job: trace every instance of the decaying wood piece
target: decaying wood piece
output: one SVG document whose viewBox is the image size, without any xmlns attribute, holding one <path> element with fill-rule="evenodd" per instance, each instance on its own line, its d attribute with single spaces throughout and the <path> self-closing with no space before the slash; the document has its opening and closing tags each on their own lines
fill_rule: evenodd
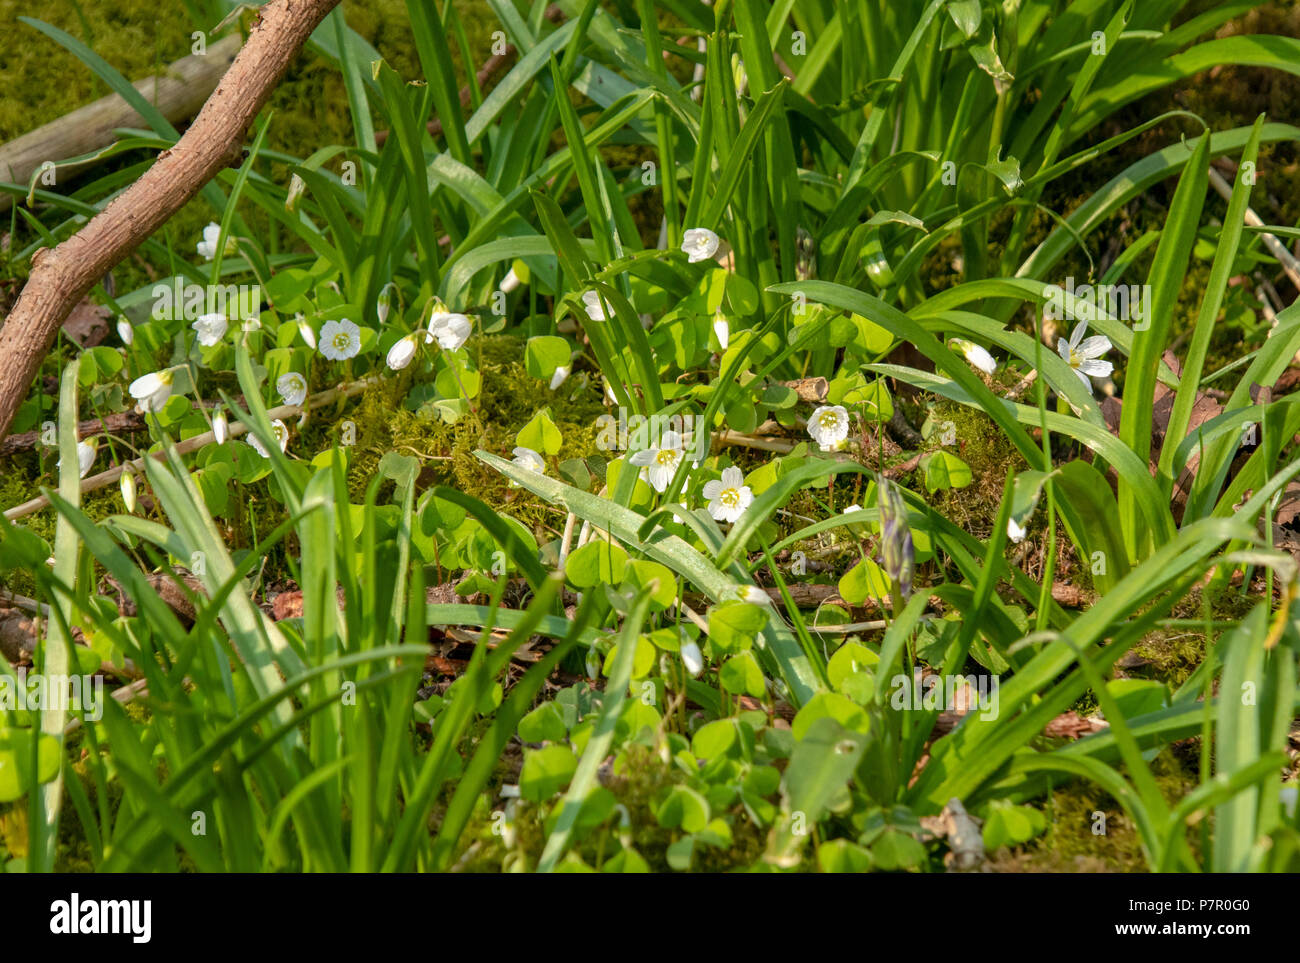
<svg viewBox="0 0 1300 963">
<path fill-rule="evenodd" d="M 938 817 L 922 817 L 920 821 L 923 827 L 937 838 L 945 839 L 951 851 L 944 857 L 945 864 L 950 872 L 967 872 L 978 869 L 986 859 L 980 822 L 966 811 L 960 800 L 954 797 L 948 803 Z"/>
<path fill-rule="evenodd" d="M 35 623 L 21 612 L 15 609 L 0 609 L 0 654 L 12 665 L 30 662 L 30 658 L 36 647 L 37 637 Z"/>
<path fill-rule="evenodd" d="M 262 7 L 247 42 L 189 129 L 171 149 L 162 152 L 149 170 L 68 240 L 54 248 L 40 251 L 33 258 L 30 278 L 0 333 L 0 439 L 6 435 L 13 418 L 57 332 L 69 312 L 104 275 L 156 231 L 222 169 L 239 164 L 246 131 L 307 38 L 339 0 L 273 0 Z"/>
<path fill-rule="evenodd" d="M 133 410 L 109 414 L 101 418 L 91 419 L 80 422 L 78 426 L 78 437 L 83 439 L 94 434 L 105 433 L 119 434 L 145 428 L 145 420 L 143 415 Z M 41 431 L 30 431 L 9 436 L 0 442 L 0 457 L 37 447 L 41 442 Z"/>
<path fill-rule="evenodd" d="M 148 128 L 146 120 L 120 96 L 114 93 L 82 107 L 0 146 L 0 180 L 24 184 L 48 162 L 55 163 L 55 176 L 61 180 L 93 164 L 93 160 L 73 165 L 59 162 L 111 146 L 115 142 L 114 130 L 121 128 Z M 210 45 L 203 54 L 192 54 L 174 62 L 157 76 L 143 79 L 134 84 L 135 89 L 169 121 L 175 123 L 193 116 L 216 87 L 240 49 L 241 39 L 236 33 Z M 0 196 L 0 212 L 7 211 L 13 201 L 12 195 L 4 194 Z"/>
<path fill-rule="evenodd" d="M 782 386 L 793 389 L 801 402 L 820 403 L 825 401 L 828 393 L 829 383 L 825 377 L 815 377 L 777 382 Z"/>
<path fill-rule="evenodd" d="M 190 595 L 206 597 L 206 590 L 198 577 L 184 570 L 177 570 L 175 580 L 170 574 L 154 573 L 146 576 L 146 580 L 158 596 L 178 617 L 187 628 L 197 620 L 197 611 Z M 109 575 L 106 579 L 119 593 L 119 609 L 122 615 L 130 617 L 138 614 L 138 603 L 128 590 Z M 185 585 L 184 589 L 177 583 L 176 578 Z"/>
</svg>

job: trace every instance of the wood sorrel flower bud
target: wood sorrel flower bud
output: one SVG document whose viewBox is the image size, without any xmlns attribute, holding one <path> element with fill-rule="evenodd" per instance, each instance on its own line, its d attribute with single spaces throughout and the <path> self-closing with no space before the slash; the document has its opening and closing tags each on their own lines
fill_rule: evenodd
<svg viewBox="0 0 1300 963">
<path fill-rule="evenodd" d="M 906 504 L 899 489 L 892 482 L 882 478 L 879 483 L 878 496 L 882 537 L 882 567 L 898 587 L 903 598 L 910 597 L 914 572 L 914 548 L 908 523 L 908 514 Z"/>
</svg>

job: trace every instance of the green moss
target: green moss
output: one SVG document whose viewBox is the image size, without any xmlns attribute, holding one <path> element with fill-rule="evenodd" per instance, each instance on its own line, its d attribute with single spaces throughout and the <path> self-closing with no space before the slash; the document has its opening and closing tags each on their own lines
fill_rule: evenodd
<svg viewBox="0 0 1300 963">
<path fill-rule="evenodd" d="M 1044 805 L 1048 828 L 1044 834 L 1014 851 L 1002 850 L 990 856 L 991 869 L 1004 872 L 1145 872 L 1149 870 L 1136 825 L 1111 796 L 1091 782 L 1076 781 L 1051 791 Z M 1166 800 L 1173 805 L 1196 786 L 1197 779 L 1181 757 L 1167 749 L 1152 762 L 1153 775 Z M 1188 838 L 1194 854 L 1199 853 L 1199 833 L 1189 831 Z"/>
<path fill-rule="evenodd" d="M 915 474 L 911 487 L 925 495 L 932 508 L 969 533 L 982 540 L 989 538 L 1000 509 L 1006 478 L 1027 469 L 1028 465 L 995 423 L 980 411 L 941 399 L 932 408 L 934 423 L 952 422 L 956 444 L 948 450 L 970 466 L 973 482 L 964 488 L 943 489 L 931 494 L 926 489 L 920 468 Z M 1043 523 L 1041 514 L 1035 520 Z"/>
<path fill-rule="evenodd" d="M 550 474 L 561 460 L 598 454 L 596 420 L 605 412 L 597 391 L 574 375 L 555 393 L 545 383 L 528 375 L 522 364 L 524 340 L 512 336 L 492 335 L 470 341 L 469 349 L 482 373 L 482 392 L 475 400 L 476 409 L 451 426 L 436 415 L 410 411 L 403 404 L 412 383 L 394 378 L 370 388 L 345 413 L 358 427 L 357 445 L 350 453 L 349 484 L 353 500 L 360 502 L 382 456 L 389 450 L 417 457 L 422 463 L 420 490 L 436 485 L 452 485 L 497 509 L 506 511 L 535 531 L 555 525 L 557 510 L 519 489 L 511 488 L 504 477 L 478 459 L 473 452 L 482 449 L 509 459 L 516 443 L 516 434 L 541 408 L 548 407 L 563 439 L 560 453 L 550 461 Z M 305 450 L 312 450 L 313 438 L 304 437 Z M 328 445 L 323 436 L 319 440 L 321 448 Z"/>
</svg>

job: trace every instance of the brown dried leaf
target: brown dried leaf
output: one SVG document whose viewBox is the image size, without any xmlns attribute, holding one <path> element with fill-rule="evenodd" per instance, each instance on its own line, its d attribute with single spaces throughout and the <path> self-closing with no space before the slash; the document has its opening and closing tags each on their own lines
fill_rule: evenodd
<svg viewBox="0 0 1300 963">
<path fill-rule="evenodd" d="M 109 334 L 112 311 L 107 307 L 84 300 L 73 308 L 63 326 L 64 332 L 83 350 L 101 344 Z"/>
</svg>

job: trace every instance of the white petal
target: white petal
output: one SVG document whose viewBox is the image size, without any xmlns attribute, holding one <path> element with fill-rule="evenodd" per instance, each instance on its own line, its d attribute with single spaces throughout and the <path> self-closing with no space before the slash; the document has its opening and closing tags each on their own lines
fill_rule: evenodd
<svg viewBox="0 0 1300 963">
<path fill-rule="evenodd" d="M 462 314 L 440 313 L 431 317 L 429 327 L 429 336 L 436 339 L 441 347 L 445 350 L 452 351 L 459 349 L 465 342 L 472 332 L 472 325 L 468 317 Z"/>
<path fill-rule="evenodd" d="M 386 358 L 386 365 L 393 370 L 400 370 L 408 366 L 416 351 L 416 345 L 412 336 L 406 336 L 398 341 L 390 348 Z"/>
<path fill-rule="evenodd" d="M 971 365 L 988 375 L 992 375 L 996 369 L 996 361 L 988 351 L 979 345 L 971 344 L 965 352 L 965 356 Z"/>
<path fill-rule="evenodd" d="M 739 490 L 738 515 L 748 508 L 753 503 L 754 497 L 752 490 L 747 486 L 741 486 Z"/>
<path fill-rule="evenodd" d="M 294 372 L 289 372 L 278 378 L 276 386 L 285 403 L 291 405 L 300 405 L 305 400 L 307 392 L 307 383 L 301 374 Z"/>
<path fill-rule="evenodd" d="M 1108 377 L 1113 371 L 1114 367 L 1112 363 L 1107 361 L 1091 359 L 1085 359 L 1079 363 L 1078 370 L 1087 375 L 1094 377 Z"/>
<path fill-rule="evenodd" d="M 717 338 L 720 348 L 725 351 L 728 347 L 729 343 L 729 326 L 727 320 L 720 316 L 715 319 L 713 325 L 713 329 Z"/>
<path fill-rule="evenodd" d="M 513 462 L 529 470 L 544 474 L 545 464 L 539 453 L 529 448 L 520 446 L 513 449 Z"/>
<path fill-rule="evenodd" d="M 607 321 L 608 317 L 599 291 L 592 290 L 584 293 L 582 296 L 588 318 L 594 321 Z"/>
<path fill-rule="evenodd" d="M 1082 341 L 1076 350 L 1079 355 L 1086 359 L 1097 359 L 1112 349 L 1112 344 L 1106 336 L 1092 336 Z"/>
<path fill-rule="evenodd" d="M 147 398 L 159 391 L 164 385 L 164 380 L 159 372 L 152 372 L 134 380 L 129 387 L 129 392 L 133 398 L 140 399 Z"/>
<path fill-rule="evenodd" d="M 685 668 L 692 677 L 698 676 L 703 669 L 704 665 L 703 657 L 698 645 L 693 640 L 681 643 L 680 653 Z"/>
<path fill-rule="evenodd" d="M 92 467 L 96 457 L 97 449 L 92 442 L 78 442 L 77 449 L 79 468 L 79 477 L 84 478 Z"/>
<path fill-rule="evenodd" d="M 716 252 L 719 245 L 719 238 L 713 231 L 703 228 L 691 228 L 684 232 L 681 250 L 688 255 L 689 262 L 693 263 L 712 258 Z"/>
<path fill-rule="evenodd" d="M 648 481 L 655 491 L 663 493 L 670 483 L 676 466 L 657 462 L 648 468 Z"/>
<path fill-rule="evenodd" d="M 570 374 L 570 370 L 568 366 L 561 365 L 557 367 L 552 376 L 549 387 L 551 391 L 554 391 L 563 384 Z"/>
</svg>

